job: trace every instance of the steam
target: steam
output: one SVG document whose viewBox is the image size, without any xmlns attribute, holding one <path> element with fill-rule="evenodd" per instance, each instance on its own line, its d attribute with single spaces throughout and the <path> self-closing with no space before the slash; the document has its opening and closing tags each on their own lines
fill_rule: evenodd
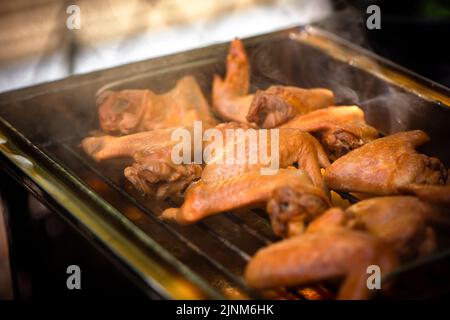
<svg viewBox="0 0 450 320">
<path fill-rule="evenodd" d="M 386 134 L 411 129 L 414 125 L 413 119 L 418 118 L 416 113 L 426 103 L 416 95 L 409 93 L 400 87 L 386 82 L 375 75 L 369 73 L 350 63 L 340 62 L 319 50 L 304 44 L 295 41 L 275 43 L 268 41 L 248 50 L 252 67 L 252 80 L 253 90 L 267 87 L 274 84 L 291 85 L 308 88 L 317 87 L 323 87 L 331 90 L 335 93 L 337 105 L 357 105 L 363 108 L 365 112 L 366 121 Z M 371 50 L 365 21 L 366 17 L 364 10 L 357 10 L 347 6 L 321 21 L 312 25 L 336 35 L 366 49 Z"/>
</svg>

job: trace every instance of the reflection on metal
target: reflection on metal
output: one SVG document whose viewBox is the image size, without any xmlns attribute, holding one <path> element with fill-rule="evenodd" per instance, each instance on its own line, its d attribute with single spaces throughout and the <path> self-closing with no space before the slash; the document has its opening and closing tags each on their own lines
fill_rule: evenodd
<svg viewBox="0 0 450 320">
<path fill-rule="evenodd" d="M 17 164 L 21 167 L 24 167 L 28 169 L 32 169 L 33 165 L 33 163 L 28 159 L 27 158 L 20 155 L 17 155 L 13 154 L 15 155 L 11 155 L 11 160 L 12 158 L 15 162 Z"/>
</svg>

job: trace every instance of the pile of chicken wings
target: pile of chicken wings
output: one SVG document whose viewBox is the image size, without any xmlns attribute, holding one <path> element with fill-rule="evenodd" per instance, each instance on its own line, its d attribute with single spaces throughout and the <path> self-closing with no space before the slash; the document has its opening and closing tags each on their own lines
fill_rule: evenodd
<svg viewBox="0 0 450 320">
<path fill-rule="evenodd" d="M 182 207 L 166 209 L 160 218 L 183 224 L 194 223 L 208 216 L 239 208 L 253 206 L 266 207 L 274 232 L 283 239 L 258 251 L 248 264 L 244 275 L 248 285 L 256 289 L 297 286 L 337 278 L 342 280 L 337 299 L 368 299 L 372 292 L 367 287 L 367 266 L 377 265 L 385 275 L 407 261 L 432 253 L 437 247 L 435 225 L 449 226 L 450 188 L 447 169 L 440 160 L 417 152 L 416 148 L 430 139 L 422 130 L 402 132 L 382 137 L 377 130 L 366 123 L 363 110 L 357 106 L 335 106 L 333 91 L 322 88 L 308 89 L 277 85 L 250 94 L 250 65 L 242 42 L 236 38 L 231 43 L 226 63 L 226 77 L 215 75 L 212 80 L 211 107 L 193 76 L 184 76 L 173 89 L 163 94 L 156 94 L 150 90 L 104 91 L 97 98 L 99 121 L 103 134 L 85 138 L 82 142 L 82 149 L 96 161 L 115 158 L 129 158 L 134 162 L 124 169 L 124 177 L 143 193 L 157 198 L 182 197 Z M 261 163 L 228 164 L 224 162 L 175 164 L 170 156 L 176 143 L 171 138 L 173 131 L 181 127 L 192 131 L 193 121 L 202 121 L 203 127 L 224 131 L 230 128 L 279 129 L 279 169 L 275 175 L 260 175 Z M 348 193 L 362 200 L 352 205 L 339 199 L 338 193 Z M 224 157 L 228 149 L 226 145 L 220 156 Z M 256 152 L 247 148 L 246 153 Z"/>
</svg>

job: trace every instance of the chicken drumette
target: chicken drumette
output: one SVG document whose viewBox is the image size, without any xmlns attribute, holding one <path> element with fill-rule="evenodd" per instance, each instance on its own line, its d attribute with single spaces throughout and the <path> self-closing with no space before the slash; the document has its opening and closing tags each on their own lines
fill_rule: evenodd
<svg viewBox="0 0 450 320">
<path fill-rule="evenodd" d="M 439 159 L 431 157 L 418 153 L 415 148 L 428 141 L 429 137 L 422 131 L 416 130 L 414 131 L 402 132 L 372 141 L 361 147 L 352 151 L 335 161 L 331 166 L 326 169 L 325 178 L 327 185 L 334 190 L 363 193 L 374 195 L 387 195 L 398 194 L 400 188 L 409 184 L 444 185 L 447 178 L 447 171 Z"/>
</svg>

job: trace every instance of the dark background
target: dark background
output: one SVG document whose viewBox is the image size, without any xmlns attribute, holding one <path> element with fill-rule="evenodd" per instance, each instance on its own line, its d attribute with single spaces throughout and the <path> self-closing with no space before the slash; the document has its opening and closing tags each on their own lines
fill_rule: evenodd
<svg viewBox="0 0 450 320">
<path fill-rule="evenodd" d="M 339 34 L 405 67 L 446 86 L 450 88 L 450 54 L 449 50 L 450 36 L 450 0 L 367 0 L 363 1 L 345 0 L 335 0 L 334 5 L 338 12 L 330 21 L 324 22 L 327 26 L 339 31 Z M 368 30 L 365 26 L 365 20 L 370 15 L 366 13 L 367 7 L 372 4 L 378 5 L 381 10 L 381 30 Z"/>
</svg>

